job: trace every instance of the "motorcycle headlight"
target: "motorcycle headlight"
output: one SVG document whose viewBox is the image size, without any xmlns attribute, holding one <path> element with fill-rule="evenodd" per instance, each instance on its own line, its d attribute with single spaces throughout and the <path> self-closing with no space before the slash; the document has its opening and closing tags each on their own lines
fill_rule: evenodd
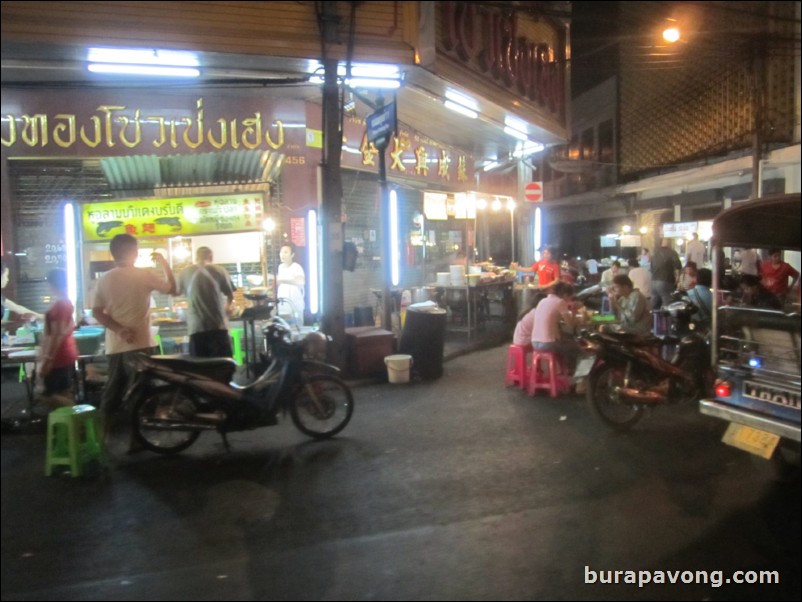
<svg viewBox="0 0 802 602">
<path fill-rule="evenodd" d="M 323 360 L 326 356 L 326 350 L 327 336 L 320 332 L 309 332 L 304 338 L 302 342 L 304 356 L 310 359 Z"/>
</svg>

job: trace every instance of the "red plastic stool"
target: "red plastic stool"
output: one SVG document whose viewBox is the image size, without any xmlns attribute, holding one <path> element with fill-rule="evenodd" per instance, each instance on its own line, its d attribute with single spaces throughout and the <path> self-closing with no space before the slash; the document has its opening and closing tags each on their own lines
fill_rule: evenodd
<svg viewBox="0 0 802 602">
<path fill-rule="evenodd" d="M 505 386 L 516 385 L 522 389 L 526 388 L 529 374 L 528 369 L 527 355 L 532 351 L 531 345 L 521 346 L 512 343 L 508 348 L 508 353 L 505 380 Z"/>
<path fill-rule="evenodd" d="M 557 398 L 561 393 L 570 390 L 570 378 L 568 374 L 562 357 L 557 352 L 533 350 L 527 391 L 532 397 L 539 389 L 547 390 L 552 398 Z M 542 362 L 546 364 L 547 372 L 542 369 Z"/>
</svg>

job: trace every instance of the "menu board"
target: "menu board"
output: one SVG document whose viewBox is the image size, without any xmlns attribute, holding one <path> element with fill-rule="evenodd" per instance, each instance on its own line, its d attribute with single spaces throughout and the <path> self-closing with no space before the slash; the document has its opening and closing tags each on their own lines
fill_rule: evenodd
<svg viewBox="0 0 802 602">
<path fill-rule="evenodd" d="M 109 240 L 118 234 L 126 233 L 138 237 L 165 237 L 237 232 L 259 230 L 263 220 L 263 199 L 261 193 L 252 193 L 160 199 L 138 199 L 100 203 L 82 204 L 82 228 L 84 241 L 100 241 Z"/>
</svg>

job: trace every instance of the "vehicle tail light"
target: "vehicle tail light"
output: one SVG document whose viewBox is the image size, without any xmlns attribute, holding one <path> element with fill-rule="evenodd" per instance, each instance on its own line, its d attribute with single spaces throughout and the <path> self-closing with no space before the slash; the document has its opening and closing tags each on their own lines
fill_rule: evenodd
<svg viewBox="0 0 802 602">
<path fill-rule="evenodd" d="M 719 381 L 715 387 L 715 392 L 717 397 L 727 397 L 731 396 L 732 392 L 732 388 L 730 383 L 726 381 Z"/>
</svg>

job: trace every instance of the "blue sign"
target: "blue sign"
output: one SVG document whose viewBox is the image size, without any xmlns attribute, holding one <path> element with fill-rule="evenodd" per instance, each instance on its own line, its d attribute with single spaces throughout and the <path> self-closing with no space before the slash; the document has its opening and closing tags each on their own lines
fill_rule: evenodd
<svg viewBox="0 0 802 602">
<path fill-rule="evenodd" d="M 392 102 L 377 110 L 366 118 L 368 141 L 372 143 L 379 149 L 386 147 L 390 140 L 391 135 L 397 130 L 396 102 Z"/>
</svg>

